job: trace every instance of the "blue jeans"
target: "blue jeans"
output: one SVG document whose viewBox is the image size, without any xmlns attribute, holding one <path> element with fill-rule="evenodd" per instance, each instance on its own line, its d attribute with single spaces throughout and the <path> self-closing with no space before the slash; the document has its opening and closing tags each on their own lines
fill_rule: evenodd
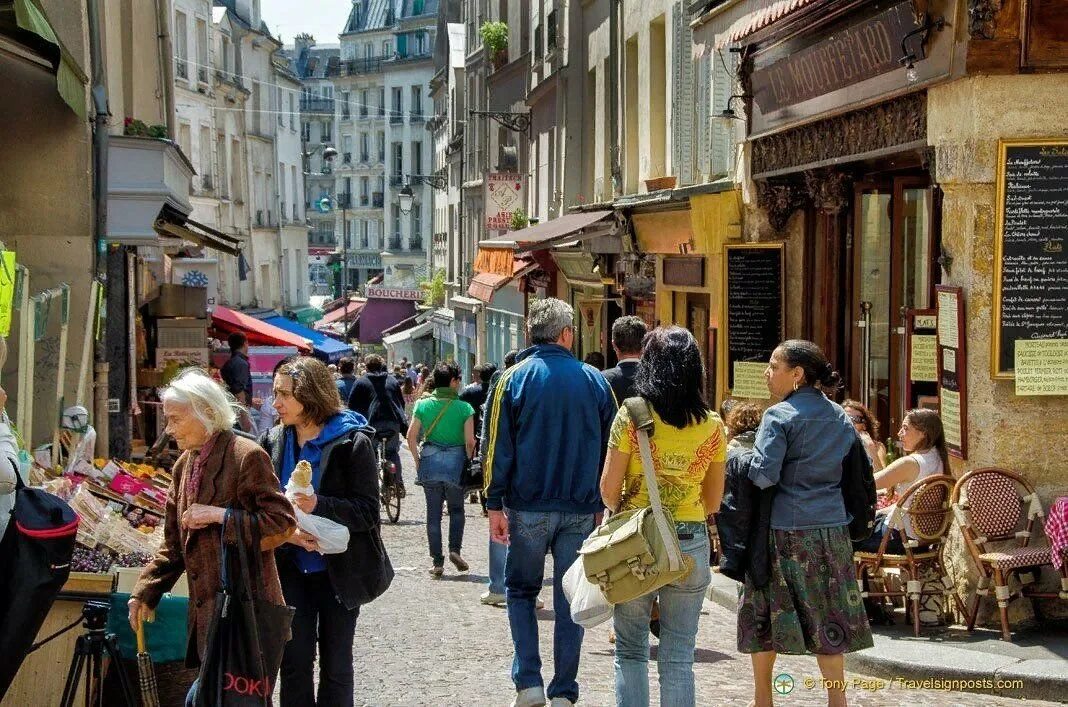
<svg viewBox="0 0 1068 707">
<path fill-rule="evenodd" d="M 584 630 L 571 620 L 569 604 L 562 590 L 562 578 L 577 556 L 578 549 L 594 527 L 594 515 L 557 512 L 528 512 L 512 510 L 508 512 L 510 541 L 505 567 L 507 609 L 514 649 L 512 679 L 517 690 L 543 686 L 535 601 L 541 589 L 546 555 L 552 554 L 554 565 L 553 587 L 554 629 L 554 676 L 547 690 L 548 698 L 562 697 L 576 703 L 578 699 L 577 675 Z"/>
<path fill-rule="evenodd" d="M 695 703 L 693 663 L 698 622 L 706 588 L 710 584 L 709 542 L 704 522 L 676 523 L 682 552 L 694 558 L 695 567 L 687 577 L 640 598 L 614 606 L 616 703 L 618 707 L 647 707 L 649 703 L 648 661 L 649 657 L 649 625 L 653 601 L 659 597 L 660 640 L 657 655 L 661 706 L 693 707 Z"/>
<path fill-rule="evenodd" d="M 449 552 L 461 553 L 465 520 L 464 509 L 464 492 L 461 487 L 440 482 L 428 482 L 423 485 L 426 499 L 427 509 L 426 527 L 429 550 L 434 566 L 443 566 L 444 558 L 442 547 L 442 533 L 441 529 L 443 505 L 447 505 L 449 518 Z"/>
<path fill-rule="evenodd" d="M 508 546 L 495 542 L 491 539 L 489 543 L 489 576 L 488 591 L 495 594 L 505 594 L 505 572 L 506 560 L 508 553 Z"/>
<path fill-rule="evenodd" d="M 395 433 L 385 442 L 385 453 L 386 459 L 394 465 L 395 473 L 395 479 L 398 483 L 403 485 L 403 477 L 401 460 L 399 451 L 402 443 L 400 433 Z"/>
</svg>

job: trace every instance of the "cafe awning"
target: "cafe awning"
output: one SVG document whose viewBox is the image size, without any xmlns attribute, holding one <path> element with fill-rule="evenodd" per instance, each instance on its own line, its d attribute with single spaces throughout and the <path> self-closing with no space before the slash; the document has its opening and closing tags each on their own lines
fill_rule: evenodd
<svg viewBox="0 0 1068 707">
<path fill-rule="evenodd" d="M 608 234 L 616 228 L 612 210 L 593 211 L 572 213 L 516 231 L 509 231 L 497 238 L 484 240 L 479 243 L 480 252 L 483 248 L 493 249 L 509 248 L 519 251 L 534 250 L 549 247 L 558 241 L 569 237 L 584 239 Z"/>
<path fill-rule="evenodd" d="M 819 0 L 779 0 L 771 5 L 743 16 L 730 25 L 725 31 L 716 35 L 713 48 L 718 50 L 728 47 L 752 35 L 770 25 L 808 6 L 815 4 Z"/>
<path fill-rule="evenodd" d="M 343 305 L 325 313 L 318 323 L 329 324 L 346 320 L 353 320 L 358 316 L 365 305 L 367 301 L 350 301 L 347 308 Z"/>
<path fill-rule="evenodd" d="M 281 346 L 295 346 L 302 352 L 306 353 L 311 352 L 312 348 L 308 339 L 285 330 L 263 321 L 220 305 L 215 305 L 211 313 L 212 323 L 212 328 L 217 336 L 224 339 L 231 333 L 240 332 L 246 335 L 251 345 Z"/>
<path fill-rule="evenodd" d="M 0 35 L 8 37 L 31 51 L 50 65 L 56 76 L 57 90 L 62 99 L 78 117 L 84 120 L 87 116 L 85 87 L 89 79 L 57 36 L 46 14 L 36 0 L 15 0 L 7 5 L 14 10 L 13 22 L 6 12 L 0 11 Z"/>
<path fill-rule="evenodd" d="M 389 335 L 383 336 L 382 343 L 388 346 L 393 346 L 405 340 L 416 339 L 433 334 L 433 323 L 429 321 L 425 321 L 411 327 Z"/>
<path fill-rule="evenodd" d="M 481 272 L 473 276 L 466 294 L 488 304 L 492 300 L 495 292 L 505 286 L 510 282 L 537 268 L 537 264 L 528 259 L 513 258 L 512 273 L 505 275 L 493 272 Z"/>
<path fill-rule="evenodd" d="M 186 217 L 184 225 L 168 218 L 159 218 L 154 225 L 155 230 L 162 235 L 187 240 L 207 248 L 238 256 L 240 252 L 240 241 L 236 239 Z"/>
<path fill-rule="evenodd" d="M 293 310 L 291 313 L 297 322 L 306 325 L 310 325 L 323 318 L 324 314 L 322 310 L 316 307 L 310 306 L 305 306 Z"/>
<path fill-rule="evenodd" d="M 416 310 L 414 301 L 406 300 L 371 298 L 366 303 L 361 312 L 359 339 L 361 343 L 373 344 L 382 342 L 382 332 L 414 315 Z"/>
<path fill-rule="evenodd" d="M 325 333 L 313 330 L 293 320 L 280 316 L 271 316 L 262 321 L 301 337 L 310 341 L 314 355 L 327 363 L 334 363 L 346 356 L 351 356 L 353 352 L 353 347 L 326 335 Z"/>
</svg>

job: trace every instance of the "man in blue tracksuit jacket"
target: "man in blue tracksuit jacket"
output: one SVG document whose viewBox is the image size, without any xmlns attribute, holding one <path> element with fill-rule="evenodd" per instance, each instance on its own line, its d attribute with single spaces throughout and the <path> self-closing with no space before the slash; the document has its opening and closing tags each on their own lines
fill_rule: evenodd
<svg viewBox="0 0 1068 707">
<path fill-rule="evenodd" d="M 517 692 L 513 707 L 544 705 L 546 697 L 539 653 L 535 600 L 542 585 L 546 555 L 551 553 L 554 561 L 554 662 L 556 673 L 546 692 L 552 707 L 566 707 L 578 701 L 577 675 L 583 630 L 571 620 L 569 606 L 562 590 L 562 577 L 573 562 L 584 539 L 591 533 L 603 508 L 598 484 L 617 403 L 606 380 L 596 369 L 577 360 L 570 351 L 574 338 L 574 310 L 561 300 L 549 299 L 531 301 L 527 319 L 530 347 L 519 354 L 515 365 L 501 376 L 487 398 L 483 432 L 486 437 L 484 470 L 491 539 L 509 545 L 505 574 L 508 614 L 515 651 L 511 675 Z"/>
</svg>

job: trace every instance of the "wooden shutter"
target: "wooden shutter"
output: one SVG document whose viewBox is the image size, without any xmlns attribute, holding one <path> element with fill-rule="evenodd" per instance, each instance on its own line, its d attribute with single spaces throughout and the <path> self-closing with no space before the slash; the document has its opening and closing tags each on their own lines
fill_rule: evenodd
<svg viewBox="0 0 1068 707">
<path fill-rule="evenodd" d="M 693 184 L 695 179 L 694 160 L 694 129 L 696 105 L 694 99 L 694 63 L 692 59 L 692 31 L 688 23 L 689 16 L 682 0 L 675 4 L 673 12 L 673 53 L 672 160 L 674 164 L 674 172 L 681 186 Z"/>
<path fill-rule="evenodd" d="M 700 181 L 705 182 L 711 181 L 711 128 L 712 124 L 711 71 L 710 52 L 706 52 L 695 62 L 696 84 L 696 94 L 694 103 L 696 111 L 695 162 L 697 177 Z"/>
</svg>

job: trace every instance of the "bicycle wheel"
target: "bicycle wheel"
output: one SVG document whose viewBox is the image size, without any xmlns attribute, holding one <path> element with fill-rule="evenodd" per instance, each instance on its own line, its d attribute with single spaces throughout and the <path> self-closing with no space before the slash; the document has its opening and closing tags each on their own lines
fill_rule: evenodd
<svg viewBox="0 0 1068 707">
<path fill-rule="evenodd" d="M 387 516 L 391 523 L 398 523 L 400 515 L 401 499 L 395 486 L 390 484 L 388 493 L 383 499 L 386 510 Z"/>
</svg>

